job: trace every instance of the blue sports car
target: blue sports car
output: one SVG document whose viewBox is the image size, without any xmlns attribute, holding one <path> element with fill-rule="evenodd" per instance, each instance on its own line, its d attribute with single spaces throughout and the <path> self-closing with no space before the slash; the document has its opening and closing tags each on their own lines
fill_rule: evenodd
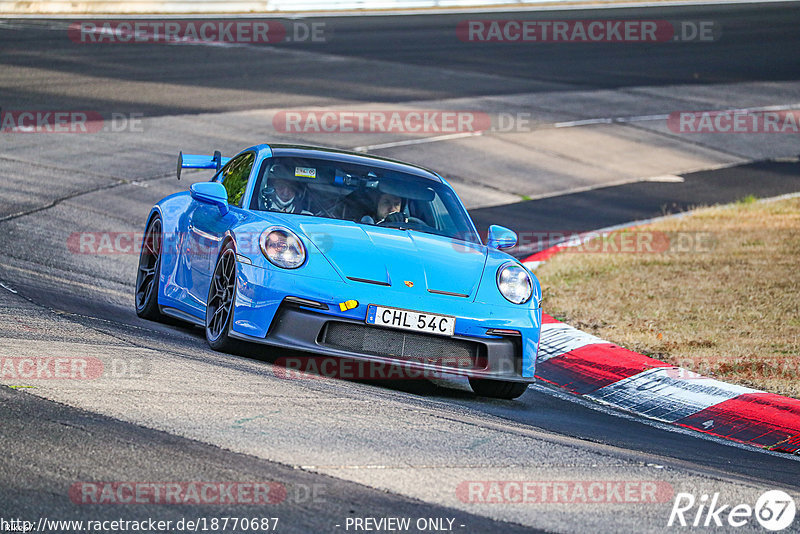
<svg viewBox="0 0 800 534">
<path fill-rule="evenodd" d="M 261 143 L 232 157 L 179 155 L 178 179 L 183 168 L 206 168 L 215 170 L 212 180 L 192 184 L 189 191 L 170 195 L 154 205 L 147 219 L 138 268 L 135 299 L 137 315 L 151 320 L 178 319 L 204 327 L 209 346 L 225 352 L 243 341 L 331 356 L 466 376 L 477 395 L 510 399 L 520 396 L 533 379 L 541 325 L 541 290 L 537 279 L 514 258 L 500 250 L 515 246 L 517 234 L 501 226 L 491 226 L 485 246 L 461 201 L 443 177 L 423 168 L 392 160 L 331 149 Z"/>
</svg>

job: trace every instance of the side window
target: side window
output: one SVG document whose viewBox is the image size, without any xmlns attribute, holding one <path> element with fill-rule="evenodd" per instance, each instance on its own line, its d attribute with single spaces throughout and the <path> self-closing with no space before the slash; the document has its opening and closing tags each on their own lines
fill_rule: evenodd
<svg viewBox="0 0 800 534">
<path fill-rule="evenodd" d="M 451 216 L 439 195 L 436 195 L 431 205 L 435 221 L 435 227 L 440 230 L 449 231 L 454 231 L 454 224 Z"/>
<path fill-rule="evenodd" d="M 217 179 L 221 181 L 227 192 L 229 204 L 241 207 L 248 180 L 255 158 L 255 153 L 249 152 L 231 160 L 221 172 L 221 176 Z"/>
</svg>

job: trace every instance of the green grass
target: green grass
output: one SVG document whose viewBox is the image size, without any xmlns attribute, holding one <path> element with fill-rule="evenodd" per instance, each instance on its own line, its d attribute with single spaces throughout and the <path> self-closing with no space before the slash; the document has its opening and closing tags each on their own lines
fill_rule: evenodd
<svg viewBox="0 0 800 534">
<path fill-rule="evenodd" d="M 566 322 L 616 344 L 719 379 L 800 398 L 800 204 L 800 198 L 762 203 L 750 195 L 732 205 L 701 209 L 682 218 L 665 220 L 637 230 L 669 238 L 668 248 L 652 252 L 622 253 L 594 253 L 567 249 L 536 270 L 544 291 L 544 311 Z M 682 239 L 697 243 L 694 247 L 675 247 Z"/>
</svg>

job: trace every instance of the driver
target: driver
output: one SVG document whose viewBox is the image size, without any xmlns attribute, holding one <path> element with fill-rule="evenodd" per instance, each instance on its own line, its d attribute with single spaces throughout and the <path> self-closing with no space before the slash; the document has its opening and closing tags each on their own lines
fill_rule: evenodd
<svg viewBox="0 0 800 534">
<path fill-rule="evenodd" d="M 266 186 L 261 190 L 261 199 L 265 209 L 272 211 L 276 211 L 286 213 L 297 213 L 311 215 L 312 213 L 306 209 L 305 200 L 305 189 L 303 185 L 297 181 L 285 178 L 288 169 L 283 165 L 275 164 L 269 170 L 266 182 Z"/>
</svg>

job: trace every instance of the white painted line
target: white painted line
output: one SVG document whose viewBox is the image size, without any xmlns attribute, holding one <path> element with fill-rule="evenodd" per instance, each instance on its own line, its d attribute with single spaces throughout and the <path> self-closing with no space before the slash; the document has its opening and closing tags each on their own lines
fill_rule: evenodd
<svg viewBox="0 0 800 534">
<path fill-rule="evenodd" d="M 665 120 L 670 116 L 667 114 L 659 114 L 657 115 L 647 115 L 619 117 L 595 118 L 571 121 L 559 122 L 554 124 L 554 128 L 561 128 L 600 124 L 629 123 L 647 121 Z"/>
<path fill-rule="evenodd" d="M 0 282 L 0 287 L 1 287 L 14 294 L 17 294 L 18 292 L 4 283 Z"/>
<path fill-rule="evenodd" d="M 354 147 L 352 150 L 356 152 L 366 152 L 371 150 L 398 147 L 399 146 L 403 146 L 423 144 L 455 139 L 479 136 L 483 134 L 483 132 L 460 132 L 462 133 L 457 133 L 431 137 L 376 144 Z"/>
<path fill-rule="evenodd" d="M 476 1 L 454 0 L 443 6 L 441 1 L 431 0 L 429 2 L 408 0 L 394 0 L 395 7 L 378 8 L 370 10 L 369 3 L 339 3 L 340 8 L 324 12 L 321 6 L 326 4 L 322 2 L 316 5 L 310 3 L 305 9 L 314 11 L 299 11 L 294 3 L 286 2 L 295 10 L 284 12 L 294 14 L 298 17 L 416 15 L 446 14 L 501 13 L 516 12 L 604 9 L 622 9 L 632 7 L 659 8 L 671 6 L 723 5 L 734 4 L 762 3 L 762 0 L 649 0 L 629 1 L 605 0 L 572 2 L 568 0 L 488 0 L 484 2 Z M 764 3 L 783 3 L 791 0 L 763 0 Z"/>
<path fill-rule="evenodd" d="M 554 123 L 554 128 L 562 128 L 575 127 L 598 124 L 620 124 L 637 122 L 656 121 L 661 121 L 669 119 L 669 114 L 656 114 L 654 115 L 647 115 L 625 116 L 593 118 Z M 724 112 L 737 114 L 742 113 L 746 113 L 770 111 L 783 111 L 796 109 L 800 109 L 800 103 L 794 103 L 790 104 L 783 104 L 742 108 L 711 110 L 684 111 L 688 113 L 702 113 L 709 112 L 711 113 Z"/>
<path fill-rule="evenodd" d="M 670 174 L 665 175 L 655 176 L 643 179 L 643 181 L 647 182 L 666 183 L 682 183 L 686 180 L 681 176 Z"/>
<path fill-rule="evenodd" d="M 198 4 L 192 4 L 184 11 L 172 11 L 168 13 L 123 13 L 111 14 L 105 13 L 95 14 L 88 10 L 84 13 L 76 14 L 57 12 L 43 12 L 35 14 L 0 13 L 6 19 L 40 19 L 49 15 L 56 15 L 62 19 L 85 19 L 89 16 L 93 19 L 159 19 L 185 18 L 189 16 L 194 19 L 221 18 L 262 19 L 279 18 L 288 19 L 349 17 L 356 16 L 382 17 L 404 15 L 472 14 L 501 12 L 505 13 L 509 12 L 509 2 L 505 0 L 499 8 L 492 4 L 461 6 L 420 8 L 370 9 L 361 4 L 354 8 L 305 11 L 295 9 L 284 11 L 273 10 L 268 12 L 263 10 L 263 3 L 258 4 L 257 9 L 258 13 L 225 11 L 197 13 Z M 557 0 L 526 1 L 512 5 L 513 12 L 626 9 L 634 7 L 639 8 L 659 8 L 677 6 L 757 4 L 778 3 L 792 4 L 795 0 L 647 0 L 624 2 L 611 2 L 599 3 L 590 1 L 562 4 Z"/>
<path fill-rule="evenodd" d="M 641 181 L 641 178 L 629 178 L 585 186 L 580 186 L 542 194 L 529 196 L 527 200 L 538 200 L 563 196 L 578 193 L 590 191 L 597 189 L 612 187 L 634 183 Z"/>
<path fill-rule="evenodd" d="M 609 124 L 614 122 L 615 118 L 597 118 L 593 119 L 589 119 L 570 121 L 554 123 L 554 128 L 565 128 L 570 127 L 590 125 L 597 124 Z"/>
<path fill-rule="evenodd" d="M 553 123 L 553 127 L 558 129 L 563 128 L 577 127 L 600 124 L 621 124 L 652 121 L 663 121 L 669 119 L 669 114 L 643 115 L 593 118 Z M 428 143 L 481 135 L 486 132 L 465 132 L 425 138 L 354 147 L 352 151 L 361 152 L 366 152 L 370 150 Z M 699 112 L 713 112 L 746 113 L 768 111 L 782 111 L 796 109 L 800 109 L 800 103 L 792 103 L 757 107 L 716 110 L 707 110 Z M 667 175 L 673 178 L 658 177 L 629 180 L 636 181 L 682 182 L 682 178 L 672 175 Z M 600 187 L 608 187 L 607 184 Z"/>
<path fill-rule="evenodd" d="M 758 199 L 757 203 L 766 203 L 778 201 L 791 199 L 800 197 L 800 192 L 796 192 L 794 193 L 790 193 L 777 196 Z"/>
<path fill-rule="evenodd" d="M 768 106 L 754 107 L 748 108 L 728 109 L 716 110 L 721 112 L 744 113 L 748 112 L 771 111 L 780 111 L 796 109 L 800 107 L 800 103 L 794 103 L 792 104 L 774 105 Z"/>
<path fill-rule="evenodd" d="M 650 121 L 657 120 L 665 120 L 670 116 L 667 114 L 658 114 L 656 115 L 646 115 L 626 117 L 619 117 L 615 119 L 615 122 L 623 123 L 630 122 Z"/>
</svg>

